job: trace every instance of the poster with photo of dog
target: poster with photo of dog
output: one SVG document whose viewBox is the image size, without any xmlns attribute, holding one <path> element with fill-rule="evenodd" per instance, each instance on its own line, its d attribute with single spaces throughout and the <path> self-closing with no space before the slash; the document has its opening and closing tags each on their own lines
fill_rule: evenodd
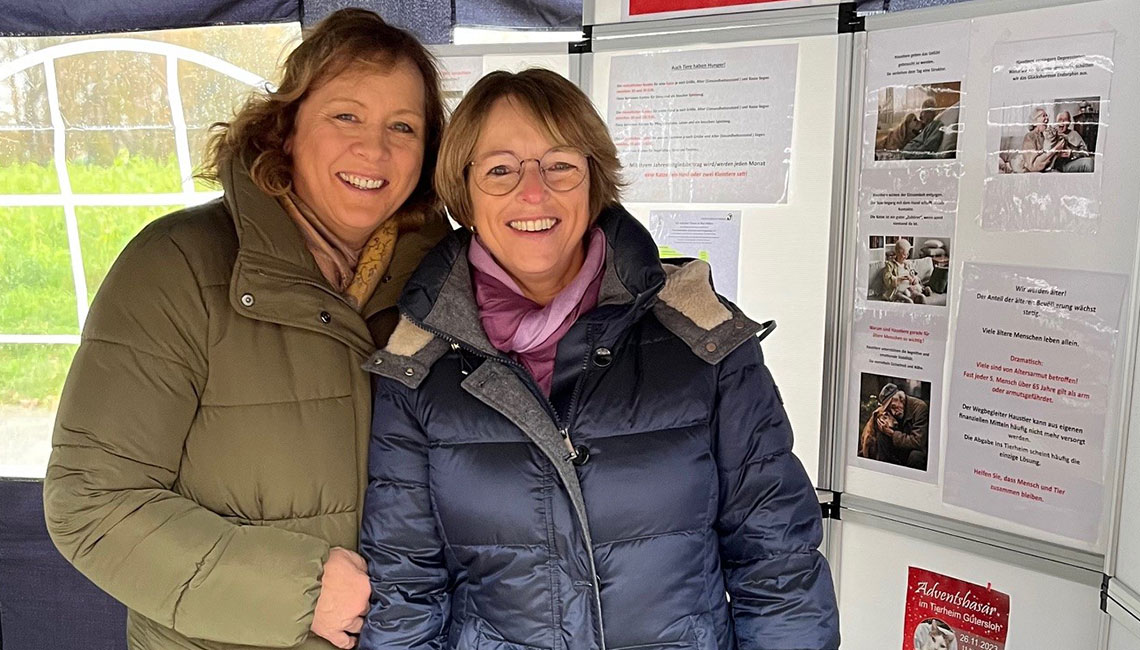
<svg viewBox="0 0 1140 650">
<path fill-rule="evenodd" d="M 860 387 L 859 426 L 857 445 L 857 457 L 925 472 L 929 469 L 930 455 L 931 383 L 927 381 L 867 373 L 861 373 Z"/>
</svg>

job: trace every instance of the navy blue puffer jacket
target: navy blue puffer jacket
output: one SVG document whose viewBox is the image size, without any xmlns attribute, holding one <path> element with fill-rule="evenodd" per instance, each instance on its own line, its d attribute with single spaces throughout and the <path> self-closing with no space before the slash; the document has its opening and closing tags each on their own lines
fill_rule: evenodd
<svg viewBox="0 0 1140 650">
<path fill-rule="evenodd" d="M 374 373 L 374 422 L 361 545 L 373 579 L 373 604 L 359 642 L 362 650 L 716 650 L 821 649 L 838 647 L 837 609 L 828 565 L 816 549 L 821 539 L 820 509 L 808 477 L 791 451 L 793 437 L 777 390 L 762 360 L 754 323 L 712 292 L 706 264 L 662 265 L 649 233 L 621 208 L 609 208 L 597 220 L 609 244 L 598 307 L 577 321 L 558 346 L 551 398 L 545 397 L 523 367 L 491 347 L 480 325 L 466 254 L 470 235 L 459 230 L 425 259 L 399 302 L 403 318 L 388 345 L 368 362 Z"/>
</svg>

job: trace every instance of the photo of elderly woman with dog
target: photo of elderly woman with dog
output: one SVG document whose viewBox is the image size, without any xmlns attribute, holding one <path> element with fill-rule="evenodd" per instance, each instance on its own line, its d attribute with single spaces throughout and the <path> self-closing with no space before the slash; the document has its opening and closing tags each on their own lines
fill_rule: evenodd
<svg viewBox="0 0 1140 650">
<path fill-rule="evenodd" d="M 813 488 L 792 447 L 792 430 L 755 335 L 762 328 L 713 291 L 706 262 L 662 263 L 650 233 L 619 204 L 620 163 L 604 122 L 581 90 L 554 72 L 530 69 L 519 73 L 495 72 L 478 81 L 456 109 L 441 146 L 435 184 L 454 218 L 463 225 L 425 259 L 400 298 L 401 321 L 386 347 L 374 356 L 374 423 L 361 543 L 373 583 L 373 603 L 359 641 L 364 650 L 408 648 L 467 650 L 662 648 L 702 650 L 835 649 L 839 643 L 836 600 L 827 562 L 817 550 L 821 540 L 820 510 Z"/>
<path fill-rule="evenodd" d="M 356 553 L 371 411 L 369 377 L 360 367 L 396 326 L 399 290 L 427 251 L 447 232 L 431 182 L 444 115 L 434 59 L 414 38 L 365 10 L 341 10 L 314 27 L 288 59 L 277 90 L 254 94 L 230 122 L 218 126 L 209 148 L 206 175 L 221 182 L 223 198 L 160 218 L 137 235 L 119 257 L 95 299 L 61 398 L 43 495 L 48 528 L 57 547 L 80 571 L 128 608 L 127 645 L 134 650 L 250 648 L 351 649 L 367 608 L 370 589 L 364 560 Z"/>
</svg>

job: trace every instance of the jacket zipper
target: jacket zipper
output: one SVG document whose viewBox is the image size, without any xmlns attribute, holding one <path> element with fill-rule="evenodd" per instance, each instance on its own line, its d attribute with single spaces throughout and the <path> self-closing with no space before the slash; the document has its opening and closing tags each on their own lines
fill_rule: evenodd
<svg viewBox="0 0 1140 650">
<path fill-rule="evenodd" d="M 495 356 L 489 355 L 442 332 L 437 329 L 422 323 L 401 311 L 401 314 L 422 329 L 440 338 L 450 344 L 453 350 L 464 350 L 484 359 L 497 362 L 528 372 L 523 365 L 505 356 Z M 533 379 L 530 383 L 531 392 L 541 399 L 547 410 L 548 415 L 557 427 L 567 451 L 564 460 L 571 461 L 578 455 L 570 438 L 570 426 L 560 418 L 555 407 L 548 397 L 542 394 L 541 390 L 534 390 Z M 572 405 L 576 399 L 578 388 L 577 384 L 571 401 Z"/>
<path fill-rule="evenodd" d="M 526 371 L 523 365 L 507 357 L 489 355 L 437 329 L 423 323 L 401 310 L 402 315 L 417 326 L 450 344 L 453 350 L 464 350 L 484 359 L 499 362 Z M 592 548 L 587 548 L 587 554 L 590 568 L 593 595 L 595 599 L 599 638 L 599 650 L 606 650 L 603 617 L 601 604 L 599 580 Z M 541 395 L 550 416 L 558 428 L 568 452 L 564 460 L 571 461 L 578 456 L 571 439 L 568 423 L 563 423 L 550 399 L 538 390 L 536 394 Z M 588 345 L 583 360 L 583 368 L 572 395 L 567 415 L 573 414 L 587 368 L 592 345 Z M 535 388 L 533 378 L 529 382 L 533 394 Z M 588 526 L 588 522 L 582 522 L 584 527 Z M 588 335 L 587 341 L 591 342 Z"/>
</svg>

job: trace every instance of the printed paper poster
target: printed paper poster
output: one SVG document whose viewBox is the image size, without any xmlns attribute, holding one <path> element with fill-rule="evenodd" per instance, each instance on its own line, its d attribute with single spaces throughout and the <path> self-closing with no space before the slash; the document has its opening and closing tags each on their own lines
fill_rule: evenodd
<svg viewBox="0 0 1140 650">
<path fill-rule="evenodd" d="M 790 164 L 798 54 L 797 44 L 709 50 L 649 53 L 614 57 L 611 62 L 608 110 L 608 121 L 629 186 L 622 197 L 633 202 L 730 203 L 772 204 L 786 202 Z"/>
<path fill-rule="evenodd" d="M 461 57 L 441 57 L 439 60 L 441 64 L 440 69 L 443 99 L 448 111 L 453 111 L 465 94 L 483 75 L 483 60 L 481 56 L 465 56 Z"/>
<path fill-rule="evenodd" d="M 925 308 L 925 314 L 864 309 L 856 312 L 853 328 L 853 367 L 857 374 L 851 383 L 854 421 L 849 424 L 848 464 L 929 483 L 936 482 L 938 476 L 942 403 L 944 355 L 946 343 L 946 318 Z"/>
<path fill-rule="evenodd" d="M 729 211 L 651 211 L 649 229 L 657 244 L 662 258 L 677 257 L 689 257 L 704 260 L 711 265 L 714 285 L 717 292 L 732 301 L 737 300 L 741 210 Z"/>
<path fill-rule="evenodd" d="M 961 163 L 958 159 L 958 137 L 963 129 L 959 109 L 969 47 L 961 41 L 966 23 L 950 23 L 925 27 L 868 34 L 863 151 L 859 185 L 856 275 L 852 345 L 851 417 L 847 432 L 848 464 L 932 484 L 938 482 L 944 386 L 943 377 L 948 331 L 950 297 L 956 292 L 955 279 L 951 276 Z"/>
<path fill-rule="evenodd" d="M 1125 275 L 996 265 L 966 264 L 951 378 L 943 501 L 1086 542 L 1094 542 L 1099 534 L 1105 486 L 1104 463 L 1107 412 L 1113 389 L 1111 381 L 1118 344 L 1121 312 L 1126 286 Z"/>
<path fill-rule="evenodd" d="M 982 225 L 984 229 L 1007 231 L 1066 231 L 1095 233 L 1099 227 L 1101 174 L 1112 139 L 1107 129 L 1110 88 L 1113 74 L 1114 33 L 1101 33 L 1005 43 L 995 46 L 987 138 L 987 173 L 983 198 Z"/>
<path fill-rule="evenodd" d="M 1004 650 L 1008 632 L 1010 597 L 988 585 L 983 586 L 912 566 L 909 570 L 902 643 L 901 650 Z"/>
</svg>

